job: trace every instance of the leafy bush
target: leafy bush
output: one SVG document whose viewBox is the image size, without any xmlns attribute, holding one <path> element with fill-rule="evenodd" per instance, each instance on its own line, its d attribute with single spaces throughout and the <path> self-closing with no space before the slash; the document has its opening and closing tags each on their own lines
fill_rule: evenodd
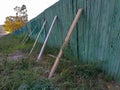
<svg viewBox="0 0 120 90">
<path fill-rule="evenodd" d="M 6 31 L 8 32 L 12 32 L 23 27 L 25 24 L 26 23 L 21 20 L 21 17 L 16 17 L 18 16 L 14 17 L 7 17 L 5 23 L 5 25 L 4 26 Z"/>
</svg>

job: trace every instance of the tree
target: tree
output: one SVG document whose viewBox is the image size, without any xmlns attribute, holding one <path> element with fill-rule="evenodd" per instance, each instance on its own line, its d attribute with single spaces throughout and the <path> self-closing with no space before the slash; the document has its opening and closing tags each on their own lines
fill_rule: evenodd
<svg viewBox="0 0 120 90">
<path fill-rule="evenodd" d="M 21 7 L 17 6 L 14 8 L 15 13 L 16 11 L 16 16 L 12 16 L 6 17 L 5 26 L 4 26 L 6 30 L 6 31 L 11 32 L 12 32 L 19 29 L 20 28 L 21 28 L 25 25 L 28 20 L 27 10 L 26 5 L 22 5 Z"/>
<path fill-rule="evenodd" d="M 15 13 L 16 11 L 16 16 L 21 15 L 26 15 L 27 14 L 27 10 L 26 5 L 22 5 L 21 7 L 17 6 L 14 8 Z"/>
<path fill-rule="evenodd" d="M 14 8 L 14 10 L 16 13 L 16 17 L 19 16 L 17 17 L 22 17 L 23 21 L 27 21 L 28 19 L 27 10 L 26 5 L 22 5 L 21 7 L 17 6 Z"/>
</svg>

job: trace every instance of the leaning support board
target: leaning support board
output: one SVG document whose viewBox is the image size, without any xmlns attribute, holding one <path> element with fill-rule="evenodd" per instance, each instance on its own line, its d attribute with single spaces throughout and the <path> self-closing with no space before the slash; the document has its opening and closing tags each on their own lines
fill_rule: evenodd
<svg viewBox="0 0 120 90">
<path fill-rule="evenodd" d="M 60 50 L 54 64 L 52 68 L 48 78 L 51 78 L 53 75 L 58 65 L 63 52 L 63 50 L 67 44 L 74 29 L 74 28 L 76 25 L 81 15 L 82 11 L 82 9 L 79 9 L 75 18 L 68 32 L 64 42 L 60 49 Z"/>
<path fill-rule="evenodd" d="M 52 23 L 47 35 L 44 42 L 39 54 L 37 60 L 38 62 L 40 60 L 45 47 L 49 37 L 53 27 L 57 18 L 57 16 L 55 16 Z"/>
<path fill-rule="evenodd" d="M 25 34 L 25 36 L 22 42 L 23 44 L 24 42 L 28 36 L 30 32 L 31 33 L 30 29 L 29 31 L 28 29 Z"/>
<path fill-rule="evenodd" d="M 31 36 L 36 29 L 37 27 L 36 25 L 33 30 L 24 41 L 23 44 L 25 44 Z"/>
<path fill-rule="evenodd" d="M 22 42 L 23 44 L 29 34 L 30 32 L 31 34 L 31 29 L 28 28 L 25 33 L 25 36 Z M 28 27 L 28 25 L 25 26 Z"/>
<path fill-rule="evenodd" d="M 31 54 L 39 38 L 45 26 L 46 22 L 46 20 L 45 20 L 41 28 L 41 30 L 40 30 L 34 43 L 31 50 L 30 49 L 29 56 Z"/>
<path fill-rule="evenodd" d="M 28 32 L 24 35 L 26 36 L 24 38 L 22 42 L 23 44 L 26 39 L 29 33 Z"/>
</svg>

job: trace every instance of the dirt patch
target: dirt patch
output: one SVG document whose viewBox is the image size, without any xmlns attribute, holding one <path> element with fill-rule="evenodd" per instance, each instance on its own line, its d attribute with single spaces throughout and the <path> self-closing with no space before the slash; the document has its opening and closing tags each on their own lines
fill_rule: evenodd
<svg viewBox="0 0 120 90">
<path fill-rule="evenodd" d="M 108 82 L 107 85 L 109 89 L 110 90 L 120 90 L 120 84 L 114 81 L 110 81 L 112 82 Z"/>
<path fill-rule="evenodd" d="M 2 59 L 4 58 L 0 57 L 0 61 L 4 60 Z"/>
<path fill-rule="evenodd" d="M 17 52 L 9 54 L 7 58 L 8 60 L 12 61 L 16 61 L 27 58 L 27 57 L 23 52 L 19 51 L 17 51 Z"/>
<path fill-rule="evenodd" d="M 26 57 L 28 56 L 24 54 L 24 53 L 20 51 L 16 51 L 15 53 L 7 54 L 9 55 L 5 58 L 9 61 L 18 61 L 24 59 L 28 58 Z M 4 59 L 1 55 L 0 57 L 0 61 L 4 60 Z"/>
</svg>

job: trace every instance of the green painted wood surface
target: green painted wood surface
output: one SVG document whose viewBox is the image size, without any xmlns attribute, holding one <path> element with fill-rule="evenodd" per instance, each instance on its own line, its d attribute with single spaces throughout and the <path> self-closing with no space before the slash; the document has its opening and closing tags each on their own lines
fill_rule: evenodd
<svg viewBox="0 0 120 90">
<path fill-rule="evenodd" d="M 56 14 L 58 17 L 51 34 L 49 39 L 47 45 L 51 47 L 55 47 L 60 48 L 63 42 L 72 22 L 79 8 L 83 8 L 83 12 L 81 17 L 72 35 L 67 47 L 64 51 L 65 55 L 70 58 L 74 58 L 86 62 L 90 61 L 95 62 L 99 62 L 101 63 L 100 68 L 107 72 L 108 74 L 113 76 L 118 80 L 120 81 L 120 54 L 120 5 L 120 0 L 60 0 L 60 1 L 44 11 L 44 12 L 33 19 L 29 22 L 31 29 L 36 25 L 38 26 L 36 31 L 33 36 L 35 38 L 40 29 L 42 25 L 43 21 L 42 19 L 44 18 L 48 21 L 45 27 L 45 31 L 43 32 L 42 37 L 38 41 L 43 42 L 52 22 L 53 19 Z"/>
</svg>

